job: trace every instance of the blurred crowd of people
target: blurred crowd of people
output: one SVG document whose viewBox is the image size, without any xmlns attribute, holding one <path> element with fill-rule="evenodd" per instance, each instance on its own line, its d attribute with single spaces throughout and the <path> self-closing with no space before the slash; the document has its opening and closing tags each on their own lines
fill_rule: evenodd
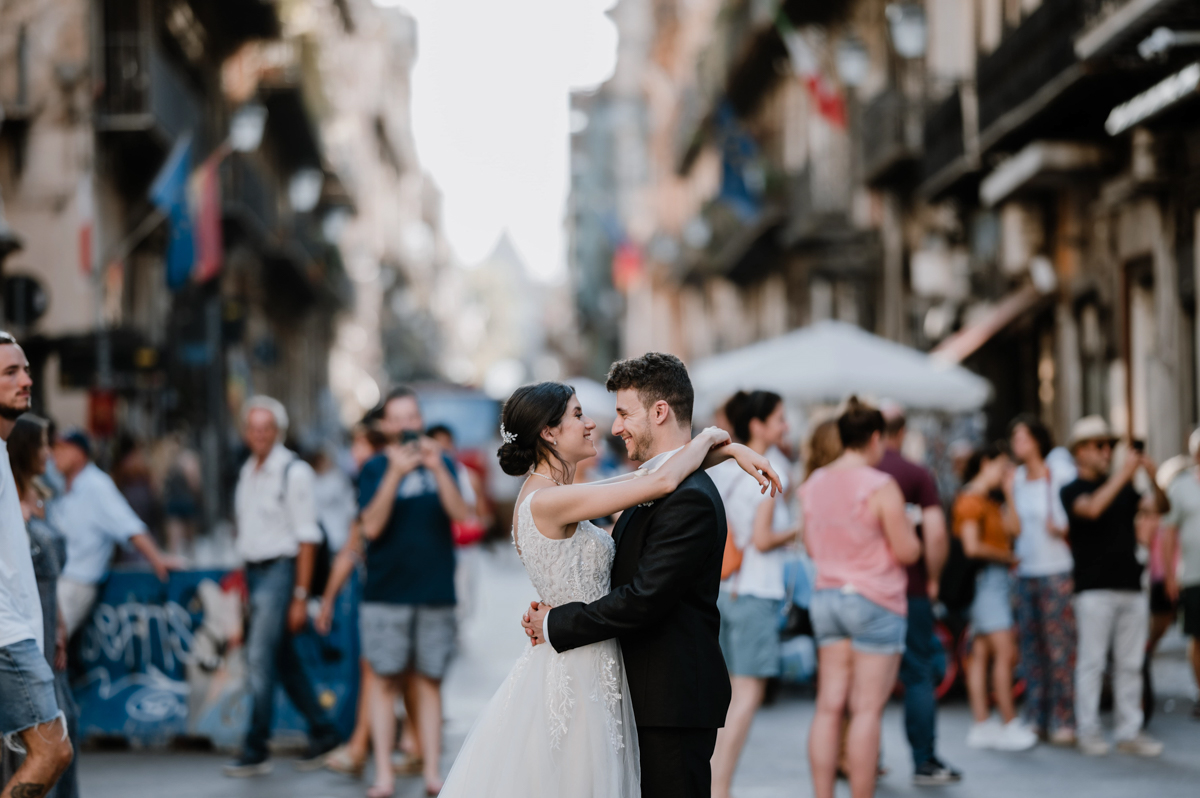
<svg viewBox="0 0 1200 798">
<path fill-rule="evenodd" d="M 804 446 L 795 506 L 749 489 L 753 481 L 735 469 L 712 472 L 728 510 L 730 535 L 721 599 L 721 641 L 733 685 L 733 699 L 713 757 L 713 796 L 728 797 L 736 765 L 770 678 L 780 675 L 780 638 L 792 596 L 784 587 L 787 560 L 807 557 L 816 575 L 807 609 L 818 652 L 818 696 L 808 747 L 815 795 L 829 798 L 837 778 L 848 778 L 853 795 L 872 795 L 878 775 L 882 710 L 899 682 L 903 693 L 905 731 L 912 750 L 914 784 L 935 785 L 959 781 L 963 775 L 938 757 L 936 742 L 936 659 L 956 658 L 935 636 L 936 616 L 965 630 L 964 677 L 974 723 L 965 741 L 974 748 L 1021 752 L 1042 743 L 1075 747 L 1088 757 L 1118 752 L 1147 758 L 1161 755 L 1164 745 L 1144 731 L 1153 703 L 1149 658 L 1182 611 L 1184 635 L 1190 638 L 1189 659 L 1200 687 L 1200 432 L 1193 433 L 1189 452 L 1158 467 L 1138 440 L 1120 440 L 1101 416 L 1085 417 L 1074 425 L 1064 446 L 1056 447 L 1048 428 L 1032 414 L 1013 419 L 1006 439 L 979 446 L 958 441 L 947 449 L 956 457 L 957 487 L 944 501 L 928 468 L 903 456 L 907 424 L 903 409 L 885 403 L 877 409 L 852 397 L 836 416 L 813 425 Z M 724 408 L 720 424 L 756 451 L 773 453 L 781 474 L 794 471 L 786 457 L 788 429 L 782 397 L 768 391 L 738 392 Z M 1101 726 L 1100 709 L 1104 692 L 1110 692 L 1115 713 L 1110 738 Z"/>
</svg>

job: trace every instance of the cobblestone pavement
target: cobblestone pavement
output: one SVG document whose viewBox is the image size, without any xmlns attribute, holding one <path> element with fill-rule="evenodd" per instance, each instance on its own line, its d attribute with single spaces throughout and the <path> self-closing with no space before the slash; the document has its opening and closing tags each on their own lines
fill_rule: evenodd
<svg viewBox="0 0 1200 798">
<path fill-rule="evenodd" d="M 1086 796 L 1090 798 L 1117 798 L 1148 793 L 1163 798 L 1200 796 L 1200 724 L 1188 718 L 1193 698 L 1180 640 L 1169 640 L 1155 664 L 1160 703 L 1149 730 L 1166 743 L 1166 755 L 1155 761 L 1114 755 L 1104 759 L 1086 759 L 1074 751 L 1041 746 L 1030 752 L 1011 754 L 973 751 L 964 745 L 970 717 L 963 701 L 952 702 L 940 710 L 939 749 L 942 757 L 967 773 L 961 784 L 943 788 L 917 788 L 911 785 L 911 765 L 899 706 L 888 707 L 884 729 L 884 762 L 891 772 L 879 783 L 879 796 L 939 795 L 948 798 L 1008 798 L 1012 796 Z M 330 773 L 297 773 L 288 759 L 280 756 L 271 775 L 251 780 L 232 780 L 221 776 L 222 755 L 132 751 L 84 753 L 80 764 L 84 798 L 129 798 L 133 796 L 166 796 L 172 798 L 349 798 L 363 795 L 367 783 Z M 468 566 L 475 569 L 475 592 L 469 599 L 472 610 L 462 625 L 462 649 L 446 685 L 447 755 L 443 766 L 448 769 L 473 720 L 500 683 L 526 643 L 517 621 L 523 604 L 535 596 L 510 547 L 498 546 L 495 551 L 481 551 Z M 789 798 L 811 795 L 805 747 L 812 710 L 811 694 L 787 692 L 758 715 L 734 786 L 737 798 Z M 419 779 L 401 780 L 397 798 L 415 798 L 423 793 Z M 838 795 L 850 795 L 844 784 Z"/>
</svg>

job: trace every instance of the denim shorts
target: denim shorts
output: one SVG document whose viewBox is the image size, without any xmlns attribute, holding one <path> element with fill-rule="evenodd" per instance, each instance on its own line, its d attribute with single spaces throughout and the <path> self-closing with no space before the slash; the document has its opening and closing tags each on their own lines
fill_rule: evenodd
<svg viewBox="0 0 1200 798">
<path fill-rule="evenodd" d="M 27 639 L 0 648 L 0 733 L 8 740 L 10 735 L 54 720 L 60 714 L 55 694 L 54 675 L 42 652 L 33 639 Z"/>
<path fill-rule="evenodd" d="M 377 675 L 394 676 L 411 669 L 436 681 L 444 678 L 455 650 L 456 636 L 456 609 L 454 605 L 408 605 L 368 602 L 360 605 L 359 622 L 362 654 Z"/>
<path fill-rule="evenodd" d="M 1007 566 L 996 564 L 989 564 L 981 569 L 976 576 L 975 596 L 970 609 L 970 620 L 974 634 L 988 634 L 1009 629 L 1015 626 L 1010 593 L 1010 578 Z"/>
<path fill-rule="evenodd" d="M 734 596 L 723 591 L 718 597 L 718 608 L 721 614 L 720 633 L 720 645 L 729 673 L 734 676 L 767 678 L 778 676 L 781 670 L 781 647 L 779 627 L 781 601 L 753 596 Z"/>
<path fill-rule="evenodd" d="M 836 588 L 817 590 L 813 595 L 809 610 L 818 648 L 848 639 L 856 651 L 869 654 L 901 654 L 905 649 L 907 619 L 871 601 L 860 594 Z"/>
</svg>

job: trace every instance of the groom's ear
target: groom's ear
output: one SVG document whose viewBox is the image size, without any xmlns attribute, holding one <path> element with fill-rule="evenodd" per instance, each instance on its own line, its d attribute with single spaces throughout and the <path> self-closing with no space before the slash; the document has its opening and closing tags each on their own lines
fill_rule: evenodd
<svg viewBox="0 0 1200 798">
<path fill-rule="evenodd" d="M 651 417 L 654 423 L 659 425 L 664 424 L 671 418 L 671 406 L 664 400 L 657 400 L 651 408 Z"/>
</svg>

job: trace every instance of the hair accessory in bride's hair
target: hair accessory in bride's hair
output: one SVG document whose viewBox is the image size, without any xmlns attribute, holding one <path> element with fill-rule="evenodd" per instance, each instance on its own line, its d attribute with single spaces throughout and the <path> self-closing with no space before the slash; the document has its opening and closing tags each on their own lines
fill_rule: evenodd
<svg viewBox="0 0 1200 798">
<path fill-rule="evenodd" d="M 501 438 L 505 444 L 513 444 L 517 439 L 517 435 L 506 430 L 503 424 L 501 424 L 500 429 Z"/>
</svg>

